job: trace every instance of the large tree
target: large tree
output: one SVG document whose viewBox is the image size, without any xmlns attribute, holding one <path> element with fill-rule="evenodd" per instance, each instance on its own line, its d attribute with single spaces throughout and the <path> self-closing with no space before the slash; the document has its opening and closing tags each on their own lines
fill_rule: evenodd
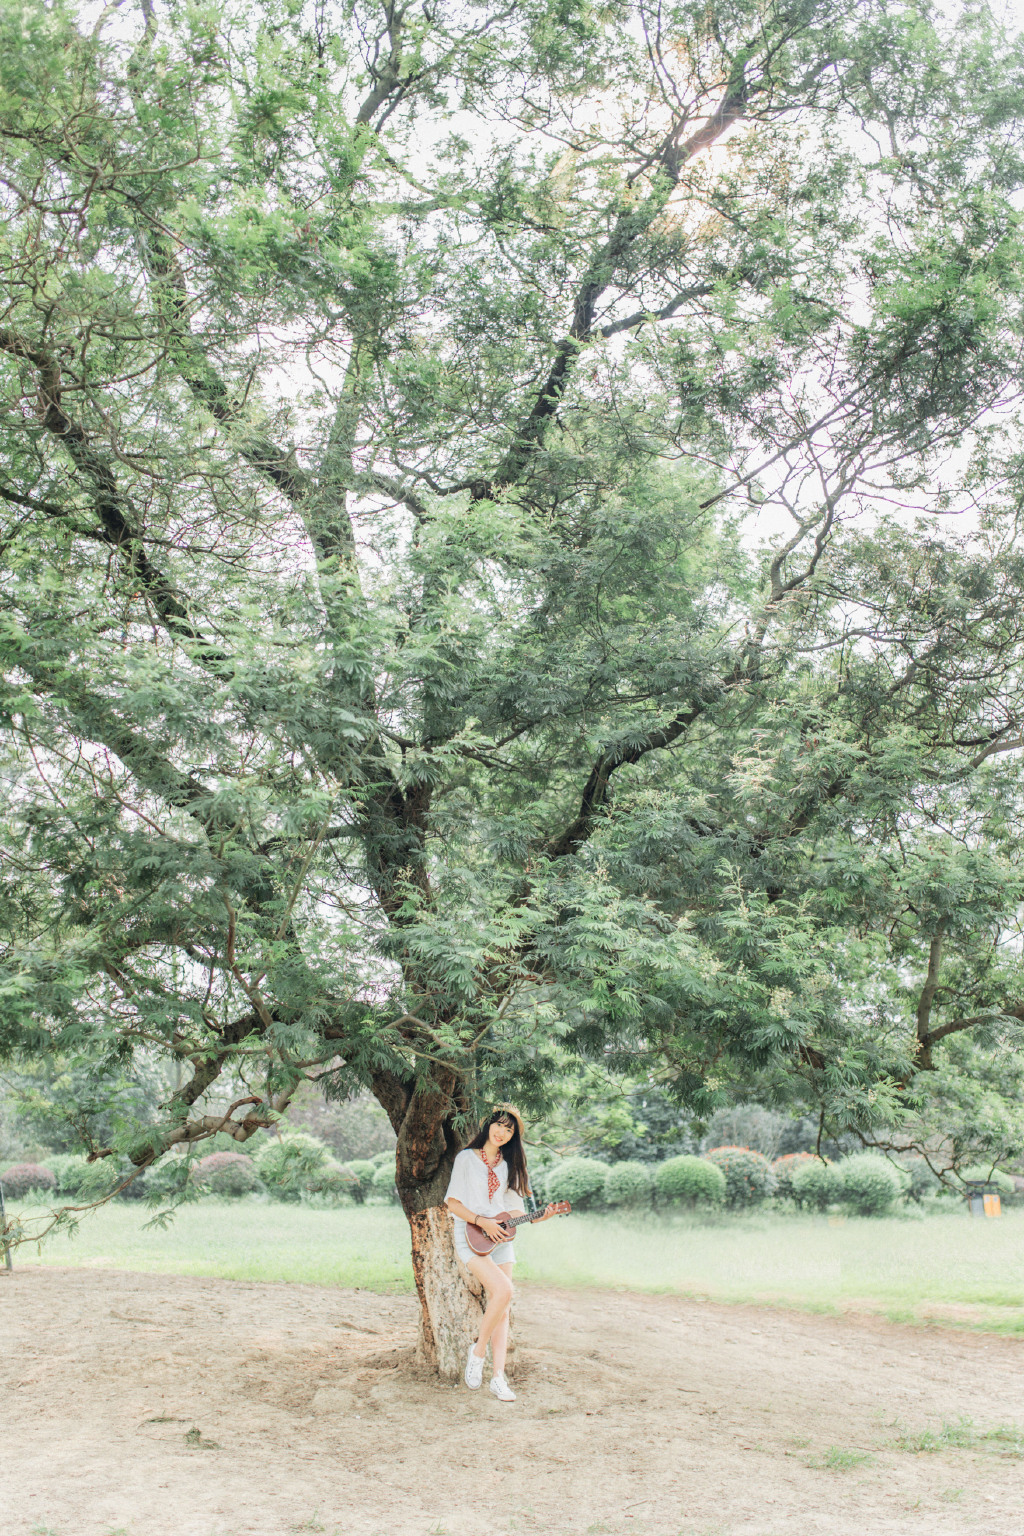
<svg viewBox="0 0 1024 1536">
<path fill-rule="evenodd" d="M 304 1077 L 340 1096 L 367 1084 L 392 1118 L 429 1359 L 453 1375 L 473 1320 L 439 1204 L 467 1124 L 492 1095 L 544 1108 L 551 1074 L 589 1060 L 652 1075 L 699 1113 L 746 1073 L 770 1089 L 796 1080 L 836 1125 L 890 1129 L 923 1110 L 951 1040 L 1012 1053 L 1024 1002 L 1015 943 L 1020 877 L 1015 753 L 1024 719 L 1017 420 L 1024 53 L 979 4 L 954 15 L 919 0 L 735 0 L 676 6 L 560 0 L 278 3 L 95 7 L 8 3 L 0 19 L 4 303 L 1 332 L 5 778 L 0 1052 L 64 1062 L 82 1144 L 144 1166 L 221 1132 L 242 1141 L 280 1116 Z M 174 1066 L 163 1108 L 137 1114 L 118 1087 L 134 1060 Z"/>
</svg>

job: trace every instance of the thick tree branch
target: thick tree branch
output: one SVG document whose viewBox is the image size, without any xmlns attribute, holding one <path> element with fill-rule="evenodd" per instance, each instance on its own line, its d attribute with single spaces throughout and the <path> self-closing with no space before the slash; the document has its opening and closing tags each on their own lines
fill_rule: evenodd
<svg viewBox="0 0 1024 1536">
<path fill-rule="evenodd" d="M 470 489 L 475 500 L 487 498 L 518 480 L 543 442 L 546 427 L 560 404 L 582 350 L 594 335 L 598 306 L 628 254 L 664 210 L 676 188 L 684 165 L 713 143 L 746 114 L 751 97 L 758 88 L 749 82 L 742 66 L 727 87 L 718 106 L 703 125 L 687 139 L 680 138 L 688 124 L 685 117 L 676 119 L 648 167 L 653 173 L 653 188 L 641 202 L 623 199 L 610 234 L 588 265 L 574 302 L 572 319 L 567 334 L 558 344 L 549 371 L 503 459 L 490 478 L 465 481 L 453 489 Z M 643 322 L 635 317 L 620 324 L 623 330 Z M 686 294 L 668 308 L 668 314 L 685 301 Z M 612 334 L 621 327 L 612 326 L 606 332 Z"/>
<path fill-rule="evenodd" d="M 115 473 L 105 458 L 94 449 L 84 428 L 63 409 L 61 371 L 56 358 L 44 348 L 34 347 L 15 332 L 0 327 L 0 350 L 31 364 L 37 370 L 39 383 L 38 416 L 43 427 L 60 443 L 81 475 L 90 483 L 93 505 L 100 521 L 103 539 L 117 550 L 148 597 L 166 630 L 178 640 L 190 642 L 196 659 L 208 664 L 228 661 L 227 654 L 215 646 L 195 627 L 185 606 L 171 582 L 150 560 L 142 537 L 133 523 L 131 503 L 120 490 Z M 43 509 L 47 515 L 58 515 L 48 503 Z"/>
<path fill-rule="evenodd" d="M 924 985 L 921 992 L 916 1013 L 916 1030 L 918 1045 L 918 1064 L 924 1070 L 931 1070 L 933 1066 L 931 1047 L 935 1039 L 941 1037 L 932 1033 L 929 1027 L 932 1007 L 939 984 L 946 924 L 941 920 L 930 940 L 928 966 Z"/>
<path fill-rule="evenodd" d="M 660 730 L 648 733 L 634 741 L 622 742 L 605 750 L 594 763 L 583 790 L 578 814 L 565 830 L 546 845 L 545 853 L 548 858 L 558 859 L 574 852 L 590 837 L 597 814 L 607 803 L 612 774 L 621 766 L 636 763 L 649 752 L 665 748 L 675 742 L 704 711 L 705 703 L 699 702 L 680 712 L 669 724 Z"/>
</svg>

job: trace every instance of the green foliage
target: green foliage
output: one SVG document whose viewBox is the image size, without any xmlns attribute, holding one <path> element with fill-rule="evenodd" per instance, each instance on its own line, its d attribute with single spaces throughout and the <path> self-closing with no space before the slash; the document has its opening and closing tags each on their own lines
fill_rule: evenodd
<svg viewBox="0 0 1024 1536">
<path fill-rule="evenodd" d="M 351 1192 L 354 1199 L 360 1204 L 364 1202 L 371 1190 L 374 1176 L 377 1170 L 373 1162 L 366 1160 L 356 1160 L 343 1165 L 343 1171 L 349 1175 L 351 1180 Z"/>
<path fill-rule="evenodd" d="M 725 1173 L 711 1161 L 692 1155 L 680 1155 L 660 1163 L 655 1170 L 655 1185 L 659 1198 L 666 1203 L 673 1203 L 718 1205 L 725 1202 L 727 1190 Z"/>
<path fill-rule="evenodd" d="M 787 1117 L 757 1104 L 741 1104 L 716 1111 L 708 1121 L 706 1146 L 740 1145 L 755 1150 L 771 1160 L 776 1156 L 781 1138 L 787 1126 Z"/>
<path fill-rule="evenodd" d="M 193 1175 L 196 1185 L 213 1195 L 232 1197 L 239 1197 L 259 1191 L 263 1186 L 252 1157 L 242 1154 L 226 1152 L 216 1152 L 202 1159 L 196 1164 Z"/>
<path fill-rule="evenodd" d="M 803 1164 L 794 1170 L 790 1176 L 790 1186 L 793 1197 L 801 1208 L 822 1211 L 842 1198 L 842 1185 L 837 1167 L 829 1162 L 815 1158 L 812 1162 Z"/>
<path fill-rule="evenodd" d="M 775 1193 L 780 1198 L 793 1198 L 792 1178 L 797 1169 L 820 1161 L 812 1152 L 798 1152 L 784 1155 L 776 1159 L 772 1164 L 772 1171 L 775 1182 Z"/>
<path fill-rule="evenodd" d="M 740 1208 L 761 1203 L 774 1192 L 774 1181 L 770 1164 L 762 1154 L 745 1147 L 726 1146 L 711 1149 L 704 1153 L 705 1160 L 722 1171 L 726 1184 L 726 1203 L 732 1208 Z"/>
<path fill-rule="evenodd" d="M 48 1157 L 46 1166 L 53 1172 L 56 1180 L 56 1193 L 61 1196 L 74 1197 L 78 1194 L 88 1173 L 89 1166 L 84 1158 L 70 1154 L 53 1154 Z"/>
<path fill-rule="evenodd" d="M 642 1208 L 650 1205 L 654 1191 L 654 1181 L 650 1167 L 642 1162 L 621 1161 L 613 1164 L 608 1168 L 603 1193 L 604 1202 L 610 1207 Z"/>
<path fill-rule="evenodd" d="M 390 1154 L 388 1160 L 380 1162 L 373 1174 L 370 1187 L 374 1196 L 393 1202 L 398 1200 L 398 1194 L 396 1184 L 396 1170 L 394 1156 Z"/>
<path fill-rule="evenodd" d="M 545 1192 L 548 1200 L 569 1200 L 575 1209 L 584 1210 L 595 1208 L 603 1204 L 609 1171 L 608 1166 L 592 1158 L 572 1157 L 554 1164 L 547 1170 L 545 1178 Z"/>
<path fill-rule="evenodd" d="M 839 1197 L 855 1214 L 866 1216 L 881 1216 L 891 1210 L 903 1191 L 903 1184 L 896 1168 L 884 1158 L 876 1153 L 866 1152 L 842 1159 L 837 1169 Z"/>
<path fill-rule="evenodd" d="M 299 1131 L 269 1139 L 258 1149 L 253 1160 L 257 1177 L 272 1195 L 283 1200 L 298 1200 L 302 1195 L 316 1189 L 319 1181 L 328 1175 L 333 1166 L 327 1147 L 315 1138 Z"/>
<path fill-rule="evenodd" d="M 1012 1198 L 1016 1192 L 1016 1187 L 1012 1179 L 1004 1170 L 983 1165 L 976 1165 L 960 1170 L 959 1176 L 965 1185 L 975 1181 L 985 1182 L 996 1189 L 1003 1198 Z"/>
<path fill-rule="evenodd" d="M 0 1183 L 3 1184 L 6 1196 L 12 1199 L 23 1199 L 29 1196 L 48 1194 L 57 1189 L 57 1181 L 53 1172 L 46 1166 L 30 1163 L 13 1164 L 0 1173 Z"/>
<path fill-rule="evenodd" d="M 920 1205 L 925 1199 L 939 1194 L 943 1188 L 927 1161 L 922 1157 L 910 1157 L 900 1159 L 899 1167 L 906 1184 L 906 1199 L 916 1205 Z"/>
<path fill-rule="evenodd" d="M 1024 795 L 1012 751 L 1024 714 L 1024 550 L 1020 547 L 1021 45 L 984 7 L 836 0 L 832 8 L 669 7 L 657 49 L 637 2 L 333 11 L 261 1 L 117 11 L 30 2 L 0 9 L 0 172 L 5 190 L 0 328 L 0 775 L 0 1053 L 39 1144 L 92 1155 L 91 1189 L 115 1188 L 123 1169 L 165 1164 L 131 1186 L 187 1190 L 189 1152 L 224 1132 L 274 1132 L 311 1077 L 339 1105 L 372 1088 L 399 1127 L 401 1187 L 432 1198 L 482 1104 L 504 1097 L 580 1129 L 568 1144 L 624 1160 L 689 1150 L 688 1128 L 759 1096 L 783 1113 L 805 1108 L 835 1141 L 850 1130 L 968 1160 L 1024 1158 L 1021 990 Z M 288 1199 L 342 1188 L 340 1175 L 269 1136 L 256 1161 Z M 584 1108 L 596 1078 L 618 1090 Z"/>
</svg>

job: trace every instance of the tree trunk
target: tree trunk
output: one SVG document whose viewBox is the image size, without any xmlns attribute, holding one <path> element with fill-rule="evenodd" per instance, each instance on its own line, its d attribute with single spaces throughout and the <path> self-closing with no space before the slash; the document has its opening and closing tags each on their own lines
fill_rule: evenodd
<svg viewBox="0 0 1024 1536">
<path fill-rule="evenodd" d="M 486 1298 L 481 1285 L 459 1261 L 455 1252 L 453 1220 L 443 1202 L 454 1160 L 463 1142 L 455 1130 L 451 1113 L 461 1086 L 456 1078 L 415 1088 L 381 1072 L 374 1080 L 374 1093 L 388 1113 L 397 1134 L 396 1179 L 399 1197 L 410 1225 L 413 1272 L 420 1304 L 419 1349 L 424 1362 L 444 1380 L 456 1381 L 462 1377 L 470 1344 L 477 1338 Z"/>
<path fill-rule="evenodd" d="M 462 1376 L 470 1343 L 476 1338 L 483 1309 L 484 1297 L 481 1285 L 460 1263 L 454 1249 L 452 1220 L 444 1206 L 433 1206 L 410 1215 L 413 1271 L 420 1303 L 419 1347 L 425 1362 L 444 1379 L 454 1381 Z"/>
</svg>

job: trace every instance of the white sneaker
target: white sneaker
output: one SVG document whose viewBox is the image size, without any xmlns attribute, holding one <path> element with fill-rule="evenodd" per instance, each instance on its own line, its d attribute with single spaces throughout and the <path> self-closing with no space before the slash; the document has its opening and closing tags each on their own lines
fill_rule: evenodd
<svg viewBox="0 0 1024 1536">
<path fill-rule="evenodd" d="M 475 1342 L 470 1347 L 465 1370 L 465 1384 L 471 1389 L 477 1389 L 481 1388 L 484 1363 L 484 1357 L 475 1355 Z"/>
<path fill-rule="evenodd" d="M 501 1374 L 494 1377 L 490 1383 L 490 1392 L 499 1400 L 505 1402 L 515 1401 L 515 1395 L 508 1385 L 505 1376 Z"/>
</svg>

